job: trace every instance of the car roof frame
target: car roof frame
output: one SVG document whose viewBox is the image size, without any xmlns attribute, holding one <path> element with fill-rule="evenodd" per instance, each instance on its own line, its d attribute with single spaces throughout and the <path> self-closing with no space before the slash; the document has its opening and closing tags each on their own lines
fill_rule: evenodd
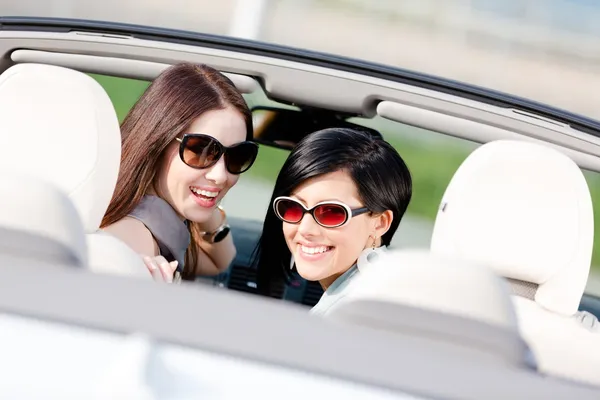
<svg viewBox="0 0 600 400">
<path fill-rule="evenodd" d="M 411 85 L 453 95 L 504 108 L 515 108 L 564 123 L 569 124 L 575 128 L 591 134 L 600 136 L 600 121 L 521 97 L 453 80 L 363 60 L 315 51 L 233 37 L 165 28 L 113 22 L 62 18 L 3 16 L 0 20 L 0 31 L 7 30 L 46 32 L 71 32 L 75 31 L 99 34 L 106 37 L 131 38 L 190 45 L 269 57 L 350 72 Z"/>
<path fill-rule="evenodd" d="M 411 85 L 397 82 L 401 70 L 387 79 L 375 78 L 367 73 L 346 72 L 343 68 L 316 66 L 310 63 L 317 53 L 307 52 L 307 62 L 285 60 L 278 52 L 275 56 L 265 54 L 259 55 L 216 48 L 217 37 L 211 36 L 209 47 L 201 47 L 199 38 L 196 45 L 180 44 L 162 37 L 157 40 L 142 39 L 122 33 L 125 28 L 138 32 L 142 27 L 117 25 L 119 31 L 111 24 L 58 20 L 44 20 L 44 24 L 26 19 L 15 19 L 0 18 L 0 54 L 4 55 L 0 71 L 17 62 L 44 62 L 73 67 L 73 58 L 77 58 L 75 65 L 84 72 L 104 73 L 109 75 L 135 77 L 137 71 L 147 79 L 149 70 L 160 71 L 160 67 L 152 69 L 148 64 L 165 66 L 182 61 L 207 63 L 245 82 L 246 91 L 257 91 L 252 79 L 262 87 L 265 94 L 272 100 L 294 105 L 305 105 L 368 118 L 378 115 L 403 123 L 428 129 L 421 123 L 452 117 L 476 123 L 465 126 L 453 123 L 437 123 L 430 127 L 441 133 L 481 143 L 493 140 L 510 138 L 544 142 L 564 152 L 584 169 L 600 172 L 600 129 L 594 130 L 594 120 L 584 128 L 593 134 L 574 129 L 578 119 L 570 119 L 568 124 L 544 116 L 531 114 L 522 109 L 504 108 L 437 91 L 419 87 L 417 82 Z M 380 104 L 397 103 L 403 110 L 428 111 L 432 114 L 418 123 L 418 118 L 407 117 L 404 112 L 380 113 Z M 223 39 L 224 47 L 233 43 L 240 47 L 239 39 Z M 161 28 L 146 28 L 151 32 L 165 33 Z M 295 51 L 296 58 L 300 57 L 300 51 Z M 125 67 L 123 60 L 130 63 Z M 490 126 L 496 129 L 485 129 Z"/>
</svg>

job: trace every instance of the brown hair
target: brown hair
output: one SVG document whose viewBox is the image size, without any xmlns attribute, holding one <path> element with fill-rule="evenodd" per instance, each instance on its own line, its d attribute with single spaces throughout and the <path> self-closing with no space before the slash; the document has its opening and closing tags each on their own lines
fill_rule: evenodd
<svg viewBox="0 0 600 400">
<path fill-rule="evenodd" d="M 168 145 L 186 130 L 194 120 L 206 112 L 231 106 L 238 110 L 245 120 L 248 140 L 252 139 L 252 118 L 251 113 L 244 99 L 231 81 L 217 70 L 208 66 L 188 63 L 180 63 L 167 68 L 152 83 L 129 112 L 121 125 L 122 139 L 122 154 L 118 181 L 111 201 L 100 227 L 105 227 L 118 221 L 127 216 L 139 203 L 153 182 L 155 177 L 158 163 Z M 198 259 L 198 247 L 194 245 L 199 239 L 200 228 L 194 223 L 190 223 L 191 244 L 186 253 L 184 270 L 182 275 L 183 279 L 194 279 L 193 273 Z"/>
</svg>

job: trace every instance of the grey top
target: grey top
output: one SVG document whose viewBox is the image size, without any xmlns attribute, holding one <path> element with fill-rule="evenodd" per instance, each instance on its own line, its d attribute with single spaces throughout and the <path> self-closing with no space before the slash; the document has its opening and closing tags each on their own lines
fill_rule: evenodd
<svg viewBox="0 0 600 400">
<path fill-rule="evenodd" d="M 140 221 L 146 226 L 153 236 L 159 247 L 160 254 L 169 261 L 178 260 L 178 265 L 177 270 L 181 272 L 183 270 L 185 261 L 185 254 L 190 243 L 190 234 L 185 221 L 182 220 L 168 203 L 159 197 L 152 195 L 146 195 L 138 205 L 128 216 L 136 219 Z"/>
</svg>

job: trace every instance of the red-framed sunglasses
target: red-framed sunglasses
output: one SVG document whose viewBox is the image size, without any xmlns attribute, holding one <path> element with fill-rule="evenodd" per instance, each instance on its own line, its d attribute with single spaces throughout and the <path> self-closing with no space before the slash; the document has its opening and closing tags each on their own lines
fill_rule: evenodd
<svg viewBox="0 0 600 400">
<path fill-rule="evenodd" d="M 327 228 L 335 228 L 340 227 L 349 222 L 351 218 L 366 213 L 370 210 L 366 207 L 362 207 L 353 209 L 341 202 L 333 201 L 328 201 L 319 203 L 309 209 L 296 199 L 290 197 L 282 196 L 276 198 L 273 203 L 275 213 L 279 219 L 287 223 L 294 224 L 299 224 L 306 213 L 311 214 L 315 221 L 320 225 Z"/>
</svg>

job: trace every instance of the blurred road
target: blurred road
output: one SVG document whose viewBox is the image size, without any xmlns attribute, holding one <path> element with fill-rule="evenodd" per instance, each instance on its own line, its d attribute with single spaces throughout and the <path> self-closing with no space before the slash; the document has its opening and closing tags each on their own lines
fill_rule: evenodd
<svg viewBox="0 0 600 400">
<path fill-rule="evenodd" d="M 586 292 L 599 296 L 600 296 L 600 274 L 597 269 L 591 273 L 587 283 Z"/>
</svg>

